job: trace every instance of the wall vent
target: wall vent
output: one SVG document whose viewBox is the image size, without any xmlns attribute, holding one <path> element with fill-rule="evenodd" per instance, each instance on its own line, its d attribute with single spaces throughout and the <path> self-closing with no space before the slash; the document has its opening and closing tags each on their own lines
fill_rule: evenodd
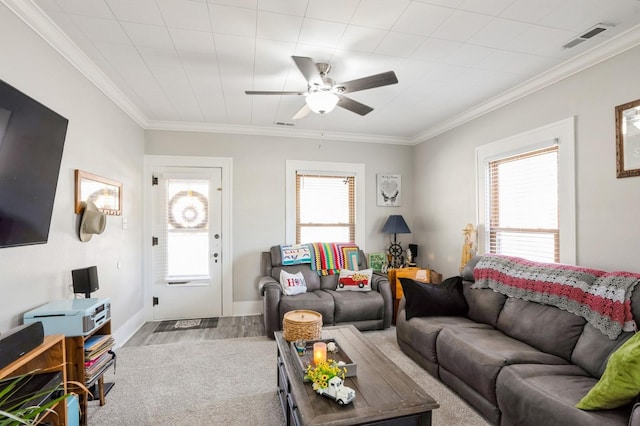
<svg viewBox="0 0 640 426">
<path fill-rule="evenodd" d="M 611 28 L 613 26 L 600 23 L 593 27 L 587 30 L 582 34 L 576 38 L 571 40 L 562 46 L 563 49 L 571 48 L 598 35 Z"/>
<path fill-rule="evenodd" d="M 275 122 L 276 125 L 283 126 L 289 126 L 293 127 L 294 125 L 293 123 L 279 122 Z"/>
</svg>

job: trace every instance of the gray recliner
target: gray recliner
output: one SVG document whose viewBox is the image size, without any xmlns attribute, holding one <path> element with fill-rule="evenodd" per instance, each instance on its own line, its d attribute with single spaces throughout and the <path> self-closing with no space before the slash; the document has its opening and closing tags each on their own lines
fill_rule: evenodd
<svg viewBox="0 0 640 426">
<path fill-rule="evenodd" d="M 320 276 L 307 264 L 289 265 L 283 266 L 280 246 L 272 246 L 270 252 L 262 252 L 262 277 L 259 282 L 259 291 L 263 298 L 263 313 L 265 332 L 270 338 L 274 338 L 274 332 L 282 329 L 283 315 L 289 311 L 301 309 L 317 311 L 322 314 L 324 326 L 334 325 L 351 324 L 361 331 L 390 328 L 392 313 L 392 295 L 387 276 L 373 274 L 371 281 L 372 290 L 367 292 L 345 291 L 336 291 L 339 275 Z M 293 274 L 302 271 L 307 287 L 307 293 L 295 295 L 284 295 L 279 281 L 280 273 L 282 269 Z M 358 263 L 360 271 L 367 268 L 366 256 L 359 250 Z"/>
</svg>

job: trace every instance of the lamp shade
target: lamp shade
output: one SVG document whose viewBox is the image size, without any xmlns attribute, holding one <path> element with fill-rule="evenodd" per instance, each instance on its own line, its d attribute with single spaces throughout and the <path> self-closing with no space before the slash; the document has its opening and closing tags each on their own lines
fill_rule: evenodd
<svg viewBox="0 0 640 426">
<path fill-rule="evenodd" d="M 338 96 L 333 93 L 325 91 L 315 91 L 310 93 L 306 96 L 305 100 L 309 108 L 314 112 L 320 114 L 324 114 L 333 110 L 338 102 L 339 100 Z"/>
<path fill-rule="evenodd" d="M 401 215 L 390 215 L 382 229 L 382 233 L 394 234 L 401 233 L 411 233 L 410 229 Z"/>
</svg>

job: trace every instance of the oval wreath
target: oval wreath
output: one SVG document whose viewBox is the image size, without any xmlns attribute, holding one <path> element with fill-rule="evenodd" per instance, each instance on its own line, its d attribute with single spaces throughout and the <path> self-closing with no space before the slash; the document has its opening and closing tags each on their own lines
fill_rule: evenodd
<svg viewBox="0 0 640 426">
<path fill-rule="evenodd" d="M 170 200 L 168 204 L 168 219 L 170 224 L 176 228 L 199 229 L 206 228 L 208 223 L 208 200 L 203 194 L 197 191 L 187 190 L 177 192 Z"/>
</svg>

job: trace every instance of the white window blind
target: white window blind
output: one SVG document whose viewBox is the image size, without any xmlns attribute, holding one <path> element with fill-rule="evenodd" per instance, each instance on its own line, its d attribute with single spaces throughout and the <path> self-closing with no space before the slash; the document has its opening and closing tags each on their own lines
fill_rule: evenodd
<svg viewBox="0 0 640 426">
<path fill-rule="evenodd" d="M 315 172 L 309 172 L 297 171 L 296 176 L 296 243 L 306 243 L 320 241 L 345 242 L 355 242 L 355 176 L 347 174 L 319 174 Z"/>
<path fill-rule="evenodd" d="M 490 253 L 516 256 L 543 262 L 559 262 L 560 254 L 560 239 L 558 203 L 558 146 L 554 145 L 545 148 L 488 162 L 487 196 L 488 218 L 488 249 Z"/>
</svg>

